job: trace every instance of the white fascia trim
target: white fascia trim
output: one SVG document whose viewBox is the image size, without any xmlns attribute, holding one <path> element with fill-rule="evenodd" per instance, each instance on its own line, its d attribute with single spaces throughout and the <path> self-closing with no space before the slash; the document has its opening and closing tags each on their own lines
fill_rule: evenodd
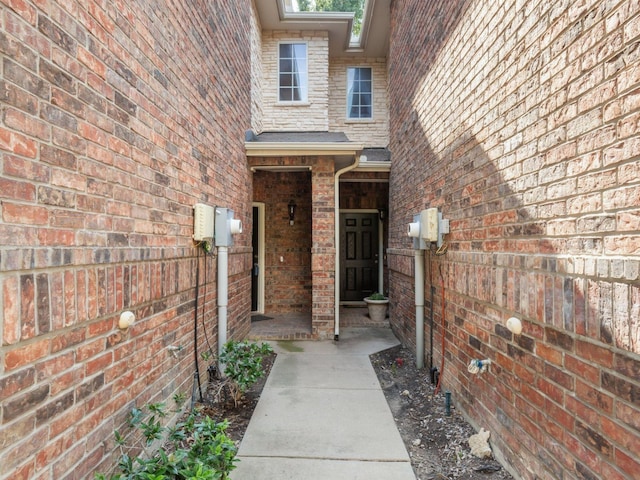
<svg viewBox="0 0 640 480">
<path fill-rule="evenodd" d="M 364 149 L 364 145 L 350 142 L 323 143 L 319 142 L 299 143 L 269 142 L 245 142 L 245 148 L 247 157 L 294 156 L 325 155 L 355 155 Z"/>
<path fill-rule="evenodd" d="M 389 161 L 380 162 L 368 161 L 361 161 L 355 171 L 361 172 L 365 171 L 374 172 L 389 172 L 391 167 L 391 162 Z"/>
</svg>

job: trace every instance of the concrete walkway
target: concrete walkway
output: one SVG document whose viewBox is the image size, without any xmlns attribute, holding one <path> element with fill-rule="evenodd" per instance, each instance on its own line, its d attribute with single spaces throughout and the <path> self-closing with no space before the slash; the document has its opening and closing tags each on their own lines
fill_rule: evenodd
<svg viewBox="0 0 640 480">
<path fill-rule="evenodd" d="M 237 468 L 231 474 L 231 480 L 360 480 L 415 480 L 408 455 L 369 359 L 370 354 L 389 348 L 399 343 L 389 328 L 353 328 L 342 330 L 339 342 L 325 341 L 272 342 L 277 357 L 239 449 Z"/>
</svg>

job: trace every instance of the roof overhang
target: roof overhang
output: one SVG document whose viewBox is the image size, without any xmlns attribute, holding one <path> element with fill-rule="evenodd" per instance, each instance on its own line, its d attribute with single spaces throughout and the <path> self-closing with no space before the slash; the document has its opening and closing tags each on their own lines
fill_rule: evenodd
<svg viewBox="0 0 640 480">
<path fill-rule="evenodd" d="M 364 144 L 349 142 L 337 142 L 333 143 L 319 142 L 245 142 L 246 153 L 247 157 L 271 157 L 294 156 L 353 156 L 358 155 L 364 148 Z"/>
<path fill-rule="evenodd" d="M 286 7 L 286 0 L 255 0 L 256 6 L 262 29 L 278 31 L 327 31 L 329 35 L 329 53 L 331 57 L 346 57 L 353 56 L 376 57 L 387 57 L 389 41 L 390 0 L 366 0 L 364 9 L 361 33 L 359 37 L 352 37 L 352 31 L 354 14 L 339 12 L 298 12 L 288 11 Z"/>
<path fill-rule="evenodd" d="M 378 161 L 368 161 L 361 159 L 358 165 L 354 171 L 361 172 L 389 172 L 391 166 L 390 162 Z"/>
</svg>

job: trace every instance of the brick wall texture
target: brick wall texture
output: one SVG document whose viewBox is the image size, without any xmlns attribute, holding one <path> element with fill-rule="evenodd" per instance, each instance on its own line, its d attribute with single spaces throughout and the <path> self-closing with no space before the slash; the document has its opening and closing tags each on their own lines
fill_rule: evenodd
<svg viewBox="0 0 640 480">
<path fill-rule="evenodd" d="M 193 334 L 196 270 L 200 263 L 200 333 L 204 322 L 212 345 L 217 343 L 215 259 L 199 257 L 192 241 L 193 205 L 198 202 L 229 207 L 249 226 L 251 183 L 243 148 L 244 132 L 250 125 L 250 55 L 251 1 L 218 2 L 122 1 L 105 2 L 4 0 L 0 3 L 0 246 L 0 309 L 2 313 L 0 361 L 0 479 L 89 478 L 95 469 L 105 471 L 113 461 L 113 429 L 120 429 L 130 408 L 151 401 L 167 401 L 177 392 L 191 393 L 194 371 Z M 229 336 L 243 337 L 249 330 L 250 297 L 239 293 L 250 291 L 251 239 L 245 232 L 230 250 Z M 126 333 L 117 329 L 118 315 L 129 308 L 138 319 Z M 184 347 L 175 358 L 167 348 L 171 345 Z M 198 340 L 200 351 L 207 349 L 203 335 Z"/>
<path fill-rule="evenodd" d="M 432 284 L 436 289 L 433 305 L 435 320 L 434 364 L 441 367 L 443 333 L 445 337 L 443 384 L 476 426 L 490 429 L 493 447 L 517 476 L 526 479 L 639 479 L 640 463 L 640 144 L 638 125 L 640 114 L 640 4 L 626 1 L 473 1 L 393 0 L 389 59 L 391 176 L 390 185 L 390 291 L 394 329 L 407 343 L 414 343 L 413 254 L 405 225 L 424 207 L 437 206 L 452 223 L 445 256 L 426 253 L 426 297 L 429 301 Z M 491 372 L 475 377 L 466 371 L 470 359 L 492 359 Z M 504 327 L 511 315 L 523 319 L 524 331 L 517 337 Z"/>
<path fill-rule="evenodd" d="M 311 254 L 312 236 L 311 183 L 311 175 L 309 171 L 295 172 L 271 172 L 259 171 L 254 174 L 254 201 L 265 203 L 265 236 L 267 240 L 265 246 L 265 300 L 264 309 L 266 314 L 299 312 L 310 313 L 312 304 Z M 290 226 L 288 212 L 289 201 L 294 201 L 296 208 L 294 224 Z"/>
<path fill-rule="evenodd" d="M 254 175 L 254 201 L 265 203 L 265 314 L 279 312 L 283 313 L 300 312 L 311 314 L 311 332 L 314 338 L 322 339 L 333 338 L 335 313 L 334 281 L 335 277 L 335 203 L 334 158 L 329 156 L 310 156 L 306 157 L 280 157 L 277 162 L 281 166 L 295 167 L 302 171 L 276 172 L 259 171 L 260 166 L 273 165 L 273 158 L 253 157 L 248 161 L 259 170 Z M 287 205 L 293 199 L 297 206 L 294 226 L 289 225 Z"/>
</svg>

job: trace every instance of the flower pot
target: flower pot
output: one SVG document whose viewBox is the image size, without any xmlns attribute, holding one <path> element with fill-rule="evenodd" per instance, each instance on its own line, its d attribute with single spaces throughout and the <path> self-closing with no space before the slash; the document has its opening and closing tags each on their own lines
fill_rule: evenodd
<svg viewBox="0 0 640 480">
<path fill-rule="evenodd" d="M 384 322 L 386 318 L 387 310 L 389 299 L 387 298 L 379 300 L 369 299 L 371 298 L 367 297 L 363 299 L 367 303 L 369 316 L 373 322 Z"/>
</svg>

